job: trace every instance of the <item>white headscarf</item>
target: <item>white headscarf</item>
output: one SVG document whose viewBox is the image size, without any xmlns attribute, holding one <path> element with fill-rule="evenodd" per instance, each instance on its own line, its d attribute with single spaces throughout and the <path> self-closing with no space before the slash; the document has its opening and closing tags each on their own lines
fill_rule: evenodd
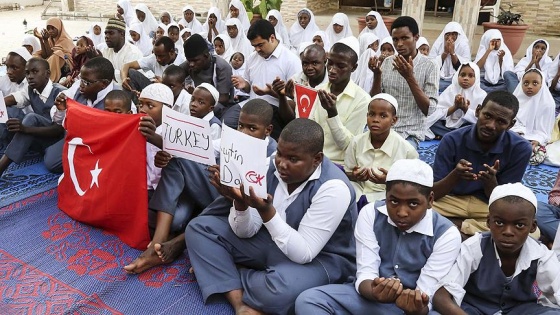
<svg viewBox="0 0 560 315">
<path fill-rule="evenodd" d="M 420 36 L 417 41 L 416 44 L 416 49 L 418 49 L 423 45 L 428 45 L 428 47 L 431 47 L 428 41 L 425 37 L 421 36 Z"/>
<path fill-rule="evenodd" d="M 269 11 L 266 17 L 267 21 L 271 15 L 272 16 L 278 21 L 276 26 L 275 27 L 275 34 L 277 39 L 279 39 L 282 44 L 289 48 L 291 47 L 290 40 L 287 28 L 284 24 L 283 19 L 281 13 L 277 10 L 273 10 L 275 9 Z"/>
<path fill-rule="evenodd" d="M 376 35 L 373 33 L 364 33 L 360 38 L 360 46 L 365 45 L 365 49 L 358 59 L 358 66 L 356 70 L 351 75 L 352 80 L 363 89 L 367 92 L 371 90 L 373 82 L 374 77 L 374 73 L 369 69 L 369 61 L 371 57 L 376 56 L 376 52 L 371 48 L 367 48 L 367 46 L 376 40 L 378 40 Z"/>
<path fill-rule="evenodd" d="M 171 23 L 175 23 L 174 17 L 173 16 L 170 11 L 162 11 L 160 14 L 160 18 L 158 20 L 160 23 L 164 23 L 163 22 L 161 18 L 162 17 L 164 13 L 167 13 L 168 14 L 170 18 L 170 21 L 169 26 Z"/>
<path fill-rule="evenodd" d="M 127 27 L 128 27 L 136 20 L 137 20 L 136 16 L 135 11 L 130 1 L 131 0 L 117 0 L 117 5 L 122 8 L 124 13 L 122 16 Z"/>
<path fill-rule="evenodd" d="M 308 41 L 312 41 L 313 35 L 315 32 L 320 30 L 315 21 L 314 13 L 308 8 L 304 8 L 298 12 L 296 20 L 292 26 L 290 30 L 290 41 L 292 46 L 297 51 L 301 42 Z M 298 20 L 299 16 L 304 13 L 310 16 L 309 23 L 305 29 L 301 27 Z"/>
<path fill-rule="evenodd" d="M 183 38 L 184 33 L 189 32 L 191 35 L 192 37 L 192 33 L 193 34 L 195 33 L 191 30 L 193 29 L 188 28 L 184 28 L 180 31 L 179 35 L 181 38 L 182 40 Z M 185 41 L 184 39 L 183 42 Z M 188 37 L 187 38 L 188 40 Z"/>
<path fill-rule="evenodd" d="M 560 64 L 560 52 L 548 66 L 546 72 L 547 70 L 547 85 L 550 86 L 554 77 L 555 77 L 559 70 Z M 556 90 L 560 90 L 560 79 L 555 87 L 550 87 Z"/>
<path fill-rule="evenodd" d="M 151 39 L 147 33 L 143 30 L 143 25 L 139 22 L 135 22 L 137 23 L 133 23 L 130 27 L 130 31 L 134 31 L 140 35 L 140 39 L 137 41 L 133 41 L 133 44 L 138 47 L 141 52 L 142 52 L 143 56 L 148 56 L 152 53 L 153 47 Z"/>
<path fill-rule="evenodd" d="M 538 42 L 544 42 L 547 48 L 543 56 L 539 62 L 539 64 L 541 71 L 545 77 L 544 82 L 548 82 L 548 66 L 552 63 L 552 59 L 548 56 L 549 52 L 550 46 L 549 42 L 544 39 L 537 39 L 531 43 L 528 47 L 526 51 L 525 57 L 524 57 L 518 62 L 513 71 L 517 74 L 520 81 L 525 72 L 526 67 L 528 66 L 531 61 L 533 57 L 533 52 L 532 52 L 534 45 Z M 534 64 L 531 68 L 535 68 Z"/>
<path fill-rule="evenodd" d="M 250 26 L 250 22 L 245 8 L 243 4 L 240 0 L 231 0 L 230 5 L 229 3 L 228 10 L 232 6 L 239 10 L 239 14 L 237 18 L 238 19 L 240 20 L 244 30 L 245 30 L 245 35 L 248 30 Z M 232 18 L 231 13 L 228 13 L 227 17 L 226 15 L 226 20 Z"/>
<path fill-rule="evenodd" d="M 471 61 L 471 53 L 468 39 L 465 34 L 463 29 L 459 23 L 455 22 L 449 22 L 444 28 L 436 40 L 431 48 L 429 56 L 437 60 L 440 66 L 440 76 L 444 79 L 450 79 L 456 71 L 453 66 L 452 61 L 452 56 L 448 55 L 443 64 L 440 56 L 444 53 L 445 39 L 445 34 L 454 32 L 458 33 L 457 39 L 454 44 L 455 48 L 455 53 L 461 64 L 463 64 Z"/>
<path fill-rule="evenodd" d="M 370 30 L 367 26 L 363 29 L 359 35 L 360 38 L 363 34 L 369 33 L 373 33 L 376 34 L 379 38 L 383 38 L 391 36 L 387 28 L 382 19 L 381 14 L 376 11 L 371 11 L 365 16 L 374 16 L 376 19 L 378 23 L 376 27 L 372 30 Z"/>
<path fill-rule="evenodd" d="M 519 99 L 519 110 L 516 117 L 516 123 L 511 130 L 515 132 L 522 133 L 524 138 L 528 140 L 536 140 L 543 146 L 551 139 L 552 131 L 554 127 L 555 117 L 555 102 L 549 90 L 545 84 L 544 77 L 541 71 L 537 69 L 531 69 L 524 73 L 537 71 L 541 76 L 543 83 L 538 93 L 532 96 L 528 96 L 522 91 L 523 82 L 523 78 L 520 82 L 513 93 Z"/>
<path fill-rule="evenodd" d="M 387 43 L 388 44 L 390 44 L 393 48 L 394 52 L 394 56 L 398 54 L 395 47 L 394 46 L 393 42 L 392 37 L 386 37 L 381 40 L 379 44 L 379 47 L 375 55 L 378 57 L 382 55 L 381 54 L 382 46 Z"/>
<path fill-rule="evenodd" d="M 139 97 L 144 98 L 150 99 L 168 105 L 170 108 L 174 103 L 174 96 L 172 90 L 167 86 L 161 83 L 152 83 L 145 87 L 142 91 Z"/>
<path fill-rule="evenodd" d="M 331 43 L 335 43 L 344 38 L 348 37 L 353 36 L 352 30 L 350 26 L 349 20 L 347 15 L 343 13 L 336 13 L 332 18 L 330 23 L 328 27 L 327 27 L 325 31 L 326 35 Z M 343 26 L 343 30 L 338 34 L 334 32 L 333 25 L 336 24 Z"/>
<path fill-rule="evenodd" d="M 482 58 L 488 49 L 491 39 L 501 39 L 501 45 L 499 49 L 505 52 L 502 65 L 500 72 L 499 60 L 497 54 L 499 50 L 495 50 L 489 53 L 484 66 L 484 75 L 485 80 L 492 84 L 497 84 L 500 79 L 502 79 L 503 73 L 513 70 L 513 60 L 512 55 L 505 43 L 504 43 L 502 35 L 500 31 L 495 29 L 490 29 L 483 34 L 477 54 L 474 61 L 476 63 Z"/>
<path fill-rule="evenodd" d="M 325 33 L 324 31 L 319 30 L 315 32 L 314 31 L 312 38 L 312 39 L 317 36 L 321 37 L 322 41 L 323 41 L 324 47 L 325 52 L 329 52 L 332 45 Z"/>
<path fill-rule="evenodd" d="M 141 11 L 145 14 L 145 18 L 143 22 L 140 22 L 142 25 L 144 32 L 145 32 L 150 35 L 151 33 L 155 33 L 157 29 L 159 23 L 156 19 L 152 13 L 146 5 L 142 3 L 143 4 L 140 4 L 136 5 L 135 10 Z"/>
<path fill-rule="evenodd" d="M 203 25 L 203 32 L 207 33 L 202 37 L 206 38 L 209 30 L 208 19 L 212 13 L 215 15 L 217 19 L 216 24 L 216 30 L 217 28 L 219 34 L 223 33 L 227 31 L 225 24 L 221 17 L 221 13 L 219 9 L 216 7 L 211 7 L 208 11 L 207 15 L 207 19 Z"/>
<path fill-rule="evenodd" d="M 214 40 L 218 39 L 222 40 L 222 41 L 224 45 L 224 53 L 220 55 L 216 53 L 216 55 L 220 56 L 221 57 L 229 63 L 231 56 L 236 52 L 232 50 L 230 37 L 226 34 L 220 34 L 214 38 Z"/>
<path fill-rule="evenodd" d="M 203 32 L 204 30 L 202 23 L 200 23 L 196 17 L 196 13 L 193 7 L 189 5 L 183 7 L 182 11 L 183 13 L 188 10 L 192 11 L 193 13 L 193 19 L 190 23 L 185 20 L 184 17 L 179 21 L 179 24 L 183 26 L 185 28 L 190 28 L 192 34 L 197 33 Z"/>
<path fill-rule="evenodd" d="M 101 23 L 97 22 L 93 22 L 90 27 L 89 32 L 86 36 L 90 38 L 92 41 L 95 47 L 100 44 L 105 42 L 103 31 L 103 27 Z M 101 29 L 101 33 L 99 35 L 95 35 L 94 31 L 94 27 L 98 25 Z"/>
<path fill-rule="evenodd" d="M 241 52 L 244 56 L 246 60 L 254 49 L 251 43 L 245 35 L 245 31 L 240 20 L 236 18 L 231 18 L 226 21 L 226 30 L 228 26 L 236 26 L 238 30 L 238 34 L 237 37 L 233 38 L 230 37 L 231 43 L 231 48 L 233 52 Z M 226 34 L 226 36 L 230 36 Z"/>
<path fill-rule="evenodd" d="M 184 44 L 180 31 L 181 31 L 179 26 L 176 22 L 172 21 L 171 23 L 167 25 L 167 27 L 165 31 L 165 36 L 169 36 L 169 28 L 172 26 L 176 26 L 179 30 L 179 36 L 177 41 L 175 42 L 174 43 L 177 54 L 184 55 L 183 42 Z"/>
<path fill-rule="evenodd" d="M 29 45 L 33 47 L 32 54 L 35 54 L 36 52 L 41 50 L 41 46 L 39 41 L 35 36 L 31 35 L 25 35 L 22 42 L 22 46 L 25 45 Z"/>
<path fill-rule="evenodd" d="M 370 45 L 376 41 L 379 41 L 379 38 L 373 33 L 365 33 L 359 37 L 360 49 L 360 54 L 362 54 L 367 50 L 369 45 Z"/>
</svg>

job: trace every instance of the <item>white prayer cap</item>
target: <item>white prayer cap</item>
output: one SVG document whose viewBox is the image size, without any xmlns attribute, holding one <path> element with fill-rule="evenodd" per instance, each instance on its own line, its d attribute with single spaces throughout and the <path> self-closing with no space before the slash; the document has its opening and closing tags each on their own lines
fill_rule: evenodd
<svg viewBox="0 0 560 315">
<path fill-rule="evenodd" d="M 10 51 L 10 53 L 14 53 L 22 57 L 26 62 L 30 60 L 32 57 L 28 50 L 24 47 L 20 46 L 20 47 Z"/>
<path fill-rule="evenodd" d="M 394 162 L 387 174 L 386 178 L 386 182 L 400 180 L 415 183 L 423 186 L 432 187 L 433 185 L 433 171 L 431 167 L 426 163 L 419 159 L 401 159 Z"/>
<path fill-rule="evenodd" d="M 396 99 L 391 95 L 387 93 L 379 93 L 372 97 L 371 101 L 379 99 L 384 100 L 390 103 L 395 109 L 396 112 L 398 109 L 398 103 Z"/>
<path fill-rule="evenodd" d="M 209 91 L 213 98 L 216 105 L 219 101 L 219 93 L 216 89 L 215 87 L 208 83 L 203 83 L 199 85 L 198 84 L 197 88 L 203 88 Z"/>
<path fill-rule="evenodd" d="M 345 45 L 349 47 L 356 52 L 357 55 L 360 56 L 360 48 L 359 41 L 356 37 L 352 36 L 350 36 L 339 40 L 337 43 L 340 43 Z"/>
<path fill-rule="evenodd" d="M 522 183 L 518 182 L 516 183 L 511 183 L 500 185 L 495 187 L 490 196 L 489 201 L 489 206 L 495 201 L 508 196 L 516 196 L 524 199 L 531 203 L 535 208 L 535 212 L 537 208 L 537 199 L 535 195 L 531 189 L 525 186 Z"/>
<path fill-rule="evenodd" d="M 303 41 L 305 42 L 301 42 L 298 49 L 298 54 L 301 55 L 306 48 L 314 44 L 313 42 L 309 41 Z"/>
<path fill-rule="evenodd" d="M 153 83 L 144 88 L 140 94 L 140 98 L 145 98 L 164 103 L 169 106 L 172 106 L 174 103 L 174 96 L 172 90 L 167 86 L 161 83 Z"/>
</svg>

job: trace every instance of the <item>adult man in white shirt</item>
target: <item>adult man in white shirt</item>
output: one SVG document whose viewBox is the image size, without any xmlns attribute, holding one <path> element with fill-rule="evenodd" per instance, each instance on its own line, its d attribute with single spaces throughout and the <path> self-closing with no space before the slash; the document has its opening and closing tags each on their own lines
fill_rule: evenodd
<svg viewBox="0 0 560 315">
<path fill-rule="evenodd" d="M 126 26 L 124 22 L 114 18 L 110 18 L 105 29 L 105 40 L 107 47 L 101 50 L 103 56 L 109 60 L 110 60 L 115 70 L 115 79 L 120 85 L 122 82 L 120 71 L 125 64 L 139 59 L 143 57 L 142 52 L 134 45 L 126 41 L 125 37 L 126 31 Z"/>
</svg>

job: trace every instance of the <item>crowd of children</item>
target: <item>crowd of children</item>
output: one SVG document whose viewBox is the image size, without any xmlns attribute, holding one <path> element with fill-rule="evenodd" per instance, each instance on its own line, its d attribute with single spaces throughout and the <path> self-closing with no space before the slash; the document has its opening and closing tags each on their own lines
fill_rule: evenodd
<svg viewBox="0 0 560 315">
<path fill-rule="evenodd" d="M 205 302 L 226 298 L 238 314 L 500 314 L 560 314 L 560 263 L 553 248 L 559 247 L 560 199 L 560 172 L 547 204 L 537 202 L 534 193 L 520 183 L 528 164 L 560 164 L 560 119 L 555 118 L 560 108 L 560 56 L 549 57 L 550 45 L 544 38 L 534 41 L 516 66 L 499 30 L 485 31 L 475 58 L 471 58 L 470 44 L 459 22 L 449 22 L 432 45 L 421 36 L 415 19 L 402 15 L 387 30 L 378 11 L 366 13 L 366 27 L 355 38 L 346 14 L 336 13 L 324 31 L 317 26 L 313 12 L 305 7 L 297 13 L 297 21 L 288 29 L 280 12 L 272 9 L 264 19 L 251 24 L 242 0 L 232 0 L 225 20 L 217 7 L 209 8 L 204 24 L 197 20 L 194 7 L 186 5 L 177 20 L 166 10 L 155 17 L 147 5 L 118 0 L 116 15 L 105 24 L 96 23 L 74 44 L 59 18 L 48 19 L 45 30 L 37 30 L 6 56 L 7 76 L 0 78 L 0 89 L 8 108 L 9 122 L 0 125 L 0 141 L 5 150 L 0 159 L 0 176 L 30 150 L 43 151 L 45 164 L 51 172 L 62 172 L 63 125 L 68 97 L 88 107 L 120 114 L 141 113 L 138 130 L 146 139 L 150 245 L 138 258 L 123 268 L 131 275 L 174 260 L 187 250 Z M 225 124 L 253 137 L 267 141 L 267 199 L 220 183 L 220 167 L 204 165 L 163 152 L 162 112 L 165 107 L 209 122 L 218 165 L 221 130 Z M 433 168 L 418 159 L 418 142 L 435 138 L 440 139 Z M 317 94 L 303 119 L 300 110 L 305 101 L 295 85 L 311 87 Z"/>
</svg>

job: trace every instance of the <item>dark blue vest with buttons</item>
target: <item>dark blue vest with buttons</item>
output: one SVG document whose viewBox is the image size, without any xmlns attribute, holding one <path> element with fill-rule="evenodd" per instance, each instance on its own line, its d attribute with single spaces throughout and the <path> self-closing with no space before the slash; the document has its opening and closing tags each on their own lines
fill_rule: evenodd
<svg viewBox="0 0 560 315">
<path fill-rule="evenodd" d="M 503 313 L 507 313 L 510 309 L 518 305 L 526 303 L 537 303 L 537 297 L 534 292 L 533 285 L 536 279 L 538 260 L 532 261 L 530 267 L 509 281 L 502 271 L 497 259 L 492 238 L 490 233 L 486 232 L 481 235 L 481 241 L 480 245 L 483 256 L 480 261 L 479 268 L 471 274 L 469 280 L 465 286 L 466 294 L 463 301 L 473 305 L 485 314 L 493 314 L 501 310 Z"/>
<path fill-rule="evenodd" d="M 388 216 L 380 212 L 378 209 L 385 205 L 385 200 L 375 201 L 375 219 L 373 229 L 380 247 L 379 250 L 381 261 L 379 269 L 379 276 L 387 278 L 394 277 L 400 279 L 404 288 L 415 289 L 421 271 L 433 251 L 434 244 L 453 224 L 447 219 L 436 212 L 432 211 L 433 236 L 430 236 L 415 232 L 409 233 L 403 232 L 388 222 Z"/>
<path fill-rule="evenodd" d="M 302 219 L 312 202 L 313 198 L 320 187 L 329 180 L 338 179 L 344 182 L 348 188 L 351 194 L 351 200 L 340 223 L 327 243 L 323 248 L 316 258 L 324 267 L 328 275 L 330 283 L 341 283 L 347 280 L 348 277 L 355 275 L 356 269 L 355 259 L 356 255 L 354 232 L 354 228 L 357 217 L 357 210 L 355 194 L 354 190 L 345 174 L 327 158 L 324 156 L 321 166 L 321 173 L 319 178 L 314 180 L 310 180 L 292 203 L 286 208 L 286 223 L 297 230 Z M 278 179 L 274 174 L 276 169 L 274 163 L 270 163 L 269 170 L 267 174 L 267 190 L 270 194 L 274 192 L 279 183 Z"/>
<path fill-rule="evenodd" d="M 87 98 L 81 93 L 80 92 L 78 88 L 74 96 L 74 100 L 79 103 L 86 105 L 88 104 L 87 102 Z M 104 104 L 105 98 L 101 100 L 96 104 L 92 107 L 94 108 L 102 110 L 104 110 Z M 121 87 L 116 84 L 113 84 L 113 90 L 121 90 Z"/>
<path fill-rule="evenodd" d="M 35 89 L 28 87 L 29 98 L 31 106 L 34 112 L 35 113 L 44 117 L 51 120 L 50 110 L 54 104 L 55 99 L 61 91 L 62 91 L 67 89 L 60 84 L 54 83 L 50 94 L 45 103 L 42 101 L 38 94 L 33 91 Z"/>
<path fill-rule="evenodd" d="M 209 122 L 210 126 L 214 125 L 212 124 L 217 124 L 221 127 L 222 126 L 222 122 L 216 117 L 215 116 L 211 118 Z"/>
</svg>

